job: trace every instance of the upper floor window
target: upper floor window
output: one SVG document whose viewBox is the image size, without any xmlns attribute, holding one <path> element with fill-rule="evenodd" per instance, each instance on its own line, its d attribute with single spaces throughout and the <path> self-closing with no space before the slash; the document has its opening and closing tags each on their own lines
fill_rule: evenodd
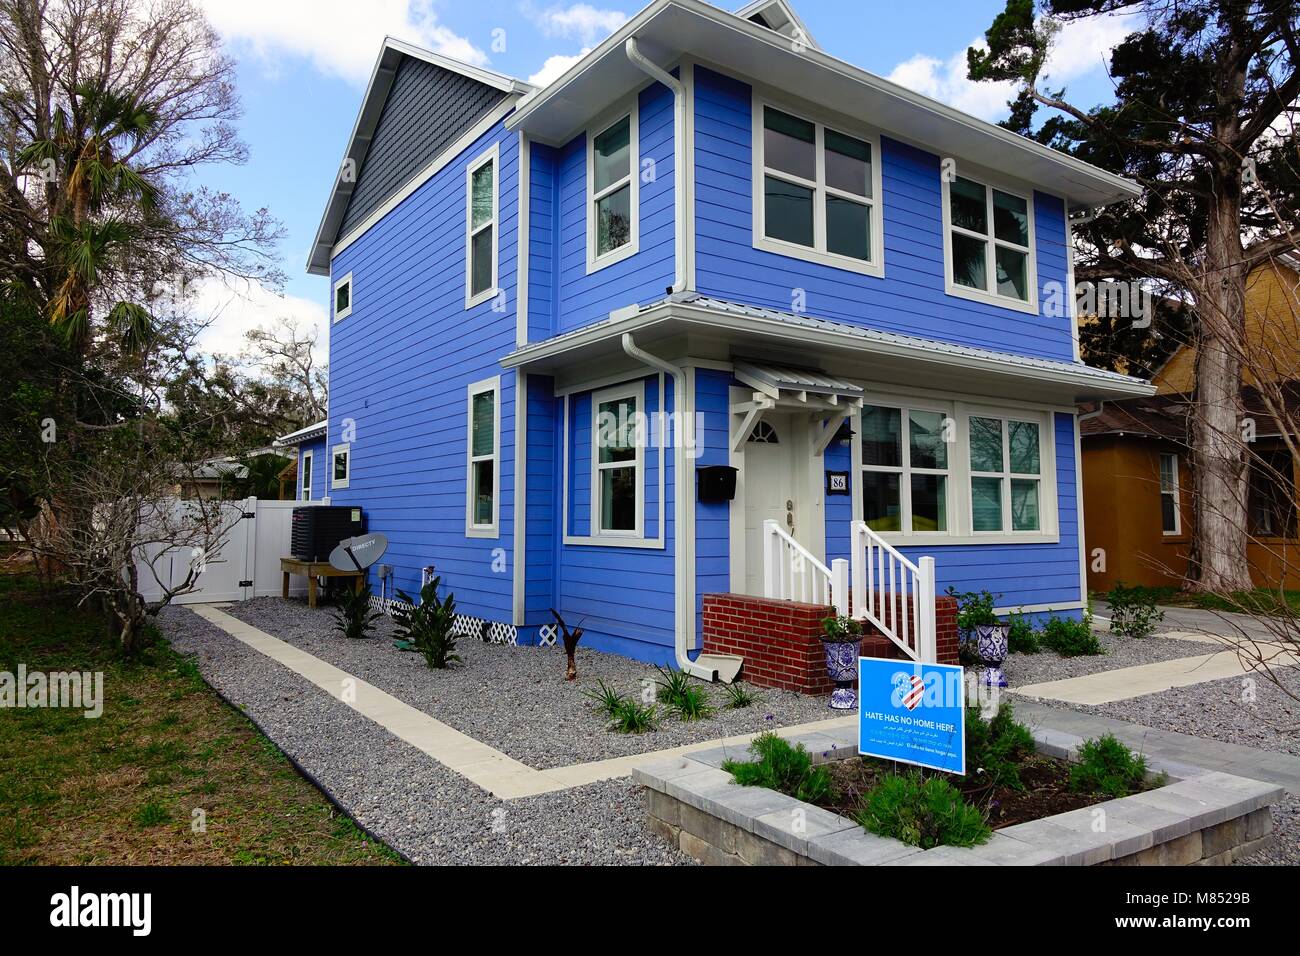
<svg viewBox="0 0 1300 956">
<path fill-rule="evenodd" d="M 333 314 L 334 321 L 338 321 L 349 315 L 352 310 L 353 277 L 351 271 L 334 283 L 334 291 Z"/>
<path fill-rule="evenodd" d="M 468 389 L 468 431 L 466 529 L 467 536 L 493 537 L 497 535 L 499 508 L 498 485 L 500 454 L 500 383 L 499 376 L 470 385 Z"/>
<path fill-rule="evenodd" d="M 312 481 L 313 452 L 302 452 L 300 467 L 302 472 L 301 485 L 301 501 L 311 501 Z"/>
<path fill-rule="evenodd" d="M 499 209 L 498 190 L 498 146 L 494 147 L 471 163 L 467 171 L 466 286 L 466 307 L 485 301 L 495 294 L 497 283 L 497 226 Z"/>
<path fill-rule="evenodd" d="M 593 424 L 593 534 L 639 536 L 642 532 L 644 503 L 644 388 L 640 382 L 630 386 L 610 389 L 595 393 L 592 398 Z"/>
<path fill-rule="evenodd" d="M 950 182 L 944 180 L 946 244 L 948 264 L 947 291 L 952 294 L 1033 312 L 1037 311 L 1036 269 L 1032 252 L 1034 232 L 1031 198 L 959 176 Z"/>
<path fill-rule="evenodd" d="M 848 134 L 765 104 L 755 103 L 755 246 L 772 252 L 874 275 L 882 275 L 882 243 L 879 211 L 880 177 L 877 139 Z"/>
<path fill-rule="evenodd" d="M 635 107 L 588 137 L 587 171 L 588 271 L 593 271 L 634 254 L 639 243 L 638 208 L 638 116 Z"/>
<path fill-rule="evenodd" d="M 1181 534 L 1181 522 L 1178 477 L 1178 456 L 1174 454 L 1159 454 L 1159 476 L 1161 503 L 1162 534 L 1175 536 Z"/>
</svg>

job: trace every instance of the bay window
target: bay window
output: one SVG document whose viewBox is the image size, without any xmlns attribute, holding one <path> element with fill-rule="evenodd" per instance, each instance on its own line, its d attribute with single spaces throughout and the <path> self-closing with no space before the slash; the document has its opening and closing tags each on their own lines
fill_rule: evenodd
<svg viewBox="0 0 1300 956">
<path fill-rule="evenodd" d="M 880 193 L 878 139 L 852 135 L 769 105 L 755 103 L 755 246 L 771 252 L 880 276 L 882 252 L 878 201 Z"/>
</svg>

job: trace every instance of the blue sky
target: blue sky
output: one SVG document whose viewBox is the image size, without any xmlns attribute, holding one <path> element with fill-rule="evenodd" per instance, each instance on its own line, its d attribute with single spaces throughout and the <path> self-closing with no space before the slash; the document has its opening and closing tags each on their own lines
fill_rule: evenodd
<svg viewBox="0 0 1300 956">
<path fill-rule="evenodd" d="M 287 313 L 323 331 L 328 280 L 305 274 L 305 260 L 383 36 L 388 34 L 534 82 L 555 74 L 645 4 L 634 0 L 593 0 L 577 3 L 562 0 L 200 0 L 238 65 L 238 85 L 245 112 L 238 128 L 251 153 L 247 165 L 203 170 L 204 183 L 233 193 L 249 210 L 267 206 L 288 232 L 280 251 L 287 280 L 283 299 L 261 289 L 218 290 L 210 286 L 200 297 L 200 311 L 219 315 L 204 343 L 211 351 L 238 352 L 243 331 Z M 964 80 L 964 55 L 1003 7 L 1003 0 L 796 0 L 794 6 L 826 52 L 985 118 L 999 120 L 1004 114 L 1005 91 Z M 1078 102 L 1093 103 L 1107 96 L 1104 55 L 1127 30 L 1123 22 L 1069 28 L 1059 41 L 1055 73 Z"/>
</svg>

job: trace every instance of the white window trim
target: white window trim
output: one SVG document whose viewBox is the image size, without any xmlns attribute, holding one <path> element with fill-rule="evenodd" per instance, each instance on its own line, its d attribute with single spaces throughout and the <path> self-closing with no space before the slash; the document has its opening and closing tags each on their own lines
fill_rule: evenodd
<svg viewBox="0 0 1300 956">
<path fill-rule="evenodd" d="M 645 409 L 645 389 L 643 380 L 593 392 L 591 400 L 591 453 L 590 536 L 603 539 L 644 539 L 645 471 L 645 448 L 647 439 L 648 419 Z M 601 404 L 631 397 L 635 401 L 638 419 L 636 453 L 633 463 L 635 468 L 635 527 L 631 530 L 605 530 L 600 527 L 601 504 L 600 472 L 604 469 L 599 460 L 599 432 L 597 420 Z M 622 468 L 627 466 L 626 462 L 608 464 L 607 468 Z"/>
<path fill-rule="evenodd" d="M 1158 471 L 1159 491 L 1161 498 L 1168 494 L 1173 498 L 1174 508 L 1174 531 L 1165 531 L 1163 525 L 1163 501 L 1161 501 L 1162 535 L 1166 537 L 1177 537 L 1182 535 L 1181 520 L 1180 480 L 1179 469 L 1179 455 L 1172 453 L 1160 453 L 1158 461 Z M 1166 491 L 1163 482 L 1163 471 L 1159 466 L 1166 457 L 1172 460 L 1172 473 L 1173 485 L 1171 490 Z"/>
<path fill-rule="evenodd" d="M 988 233 L 982 234 L 954 226 L 951 221 L 950 196 L 950 182 L 948 177 L 941 177 L 944 256 L 944 273 L 945 291 L 948 295 L 1037 315 L 1039 314 L 1035 215 L 1033 190 L 1019 187 L 986 175 L 958 172 L 960 176 L 985 187 Z M 986 273 L 991 284 L 996 284 L 995 250 L 999 245 L 1027 252 L 1027 283 L 1029 297 L 1027 301 L 1003 295 L 995 291 L 975 289 L 955 282 L 952 277 L 953 262 L 952 235 L 954 230 L 985 242 Z M 1024 247 L 994 238 L 993 189 L 1026 201 L 1028 224 L 1028 246 Z"/>
<path fill-rule="evenodd" d="M 1055 544 L 1060 542 L 1059 493 L 1056 470 L 1055 416 L 1060 409 L 1019 403 L 997 406 L 969 403 L 957 397 L 952 401 L 936 401 L 912 389 L 890 395 L 871 393 L 867 405 L 943 412 L 955 421 L 955 440 L 949 450 L 948 532 L 884 532 L 880 535 L 889 543 L 901 546 L 937 546 L 1010 543 L 1023 544 Z M 969 418 L 973 416 L 1037 422 L 1040 428 L 1040 530 L 1034 531 L 974 532 L 971 502 L 969 456 Z M 861 517 L 863 508 L 863 466 L 861 417 L 854 425 L 852 473 L 857 477 L 853 484 L 853 512 L 856 520 Z M 905 524 L 910 524 L 910 512 L 904 514 Z M 1009 484 L 1005 482 L 1004 496 L 1009 494 Z"/>
<path fill-rule="evenodd" d="M 1050 417 L 1008 409 L 990 408 L 970 408 L 965 416 L 962 434 L 967 440 L 965 459 L 967 476 L 964 491 L 968 498 L 967 514 L 972 524 L 970 534 L 979 539 L 1020 540 L 1025 537 L 1042 535 L 1050 528 L 1055 529 L 1058 504 L 1056 492 L 1054 463 L 1050 470 L 1047 463 L 1048 446 L 1053 444 L 1052 421 Z M 970 419 L 974 417 L 996 419 L 1002 421 L 1002 470 L 998 472 L 974 471 L 970 466 L 969 447 Z M 999 478 L 1001 490 L 1001 511 L 1004 527 L 996 531 L 976 531 L 973 527 L 973 502 L 969 502 L 971 495 L 971 479 L 977 477 Z M 1037 424 L 1039 435 L 1039 472 L 1035 474 L 1011 472 L 1009 426 L 1011 421 Z M 1011 482 L 1016 479 L 1037 481 L 1039 485 L 1039 529 L 1016 531 L 1012 529 Z M 1049 470 L 1051 475 L 1051 486 L 1047 485 Z"/>
<path fill-rule="evenodd" d="M 883 466 L 867 464 L 863 459 L 859 472 L 891 473 L 899 475 L 900 519 L 900 531 L 883 533 L 885 537 L 896 536 L 918 542 L 949 537 L 954 526 L 954 473 L 956 464 L 953 455 L 957 442 L 950 443 L 947 452 L 948 467 L 944 469 L 914 468 L 910 462 L 910 411 L 937 413 L 943 415 L 946 421 L 953 421 L 952 429 L 957 429 L 951 407 L 940 403 L 915 400 L 904 402 L 875 401 L 874 396 L 866 404 L 875 407 L 886 407 L 900 410 L 901 466 Z M 947 478 L 945 500 L 946 509 L 945 522 L 948 531 L 912 531 L 911 477 L 915 475 L 941 475 Z"/>
<path fill-rule="evenodd" d="M 499 143 L 477 156 L 466 168 L 465 266 L 465 309 L 495 298 L 498 290 L 501 233 L 499 200 L 501 175 Z M 491 281 L 488 288 L 476 294 L 472 292 L 472 274 L 473 270 L 472 243 L 474 235 L 490 226 L 493 230 Z M 472 186 L 474 173 L 489 162 L 493 164 L 492 203 L 492 218 L 477 229 L 473 229 Z"/>
<path fill-rule="evenodd" d="M 468 385 L 467 392 L 466 498 L 465 536 L 476 538 L 499 538 L 499 525 L 501 490 L 501 379 L 499 375 Z M 473 453 L 473 406 L 475 397 L 486 392 L 493 393 L 494 434 L 491 458 L 493 465 L 493 499 L 491 524 L 482 525 L 474 523 L 474 496 L 473 467 L 476 460 L 485 460 L 485 456 L 475 457 Z"/>
<path fill-rule="evenodd" d="M 603 115 L 598 122 L 588 128 L 586 140 L 586 187 L 585 191 L 586 209 L 587 258 L 586 273 L 590 274 L 635 255 L 639 250 L 639 192 L 640 170 L 639 131 L 639 95 L 634 95 L 630 102 Z M 629 117 L 629 143 L 630 227 L 631 237 L 628 243 L 602 255 L 597 256 L 597 218 L 595 214 L 595 203 L 599 199 L 623 187 L 624 181 L 620 180 L 596 194 L 594 186 L 594 139 L 625 118 Z"/>
<path fill-rule="evenodd" d="M 349 272 L 333 283 L 333 294 L 331 300 L 331 310 L 334 322 L 340 321 L 351 314 L 355 301 L 355 287 L 353 283 L 353 273 Z M 337 294 L 339 289 L 345 285 L 349 286 L 348 307 L 342 311 L 337 310 Z"/>
<path fill-rule="evenodd" d="M 349 487 L 350 483 L 351 462 L 350 443 L 343 443 L 332 447 L 329 461 L 330 481 L 330 489 L 344 489 Z M 338 454 L 344 454 L 346 463 L 344 479 L 337 479 L 335 471 L 335 462 Z"/>
<path fill-rule="evenodd" d="M 299 500 L 304 501 L 310 501 L 312 490 L 312 469 L 314 461 L 314 453 L 310 451 L 302 451 L 300 457 L 300 465 L 301 477 Z"/>
<path fill-rule="evenodd" d="M 753 247 L 760 250 L 875 277 L 884 277 L 883 208 L 883 184 L 880 135 L 869 128 L 842 122 L 804 107 L 792 106 L 754 94 L 752 106 L 752 157 Z M 776 177 L 814 190 L 814 249 L 768 237 L 765 232 L 765 198 L 764 107 L 770 107 L 815 124 L 815 157 L 817 181 L 813 182 L 780 170 L 771 170 Z M 866 198 L 825 186 L 825 132 L 827 128 L 868 143 L 872 150 L 872 197 Z M 827 195 L 841 196 L 869 206 L 872 237 L 871 261 L 867 262 L 827 251 L 825 200 Z"/>
</svg>

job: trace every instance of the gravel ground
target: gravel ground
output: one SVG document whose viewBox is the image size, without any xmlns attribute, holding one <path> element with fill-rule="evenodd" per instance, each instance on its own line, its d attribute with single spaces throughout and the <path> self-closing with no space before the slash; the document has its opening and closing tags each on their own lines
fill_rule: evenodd
<svg viewBox="0 0 1300 956">
<path fill-rule="evenodd" d="M 312 773 L 361 824 L 415 862 L 426 864 L 575 864 L 691 864 L 692 860 L 645 829 L 643 798 L 629 778 L 508 802 L 497 800 L 285 668 L 270 661 L 184 608 L 167 608 L 160 617 L 164 632 L 179 651 L 193 655 L 205 678 L 264 728 L 278 746 Z"/>
<path fill-rule="evenodd" d="M 1215 652 L 1219 647 L 1187 641 L 1150 636 L 1136 639 L 1098 631 L 1097 636 L 1105 654 L 1067 658 L 1047 649 L 1035 655 L 1011 654 L 1004 663 L 1004 670 L 1011 689 L 1035 683 L 1074 677 L 1177 658 L 1197 656 Z"/>
<path fill-rule="evenodd" d="M 1267 679 L 1253 678 L 1254 701 L 1243 700 L 1244 678 L 1238 677 L 1177 688 L 1125 700 L 1098 705 L 1051 703 L 1056 706 L 1110 717 L 1163 730 L 1177 732 L 1278 753 L 1300 756 L 1300 703 L 1285 694 Z M 1274 807 L 1275 846 L 1241 862 L 1253 865 L 1265 864 L 1300 865 L 1300 796 L 1290 795 L 1284 803 Z M 1300 693 L 1300 668 L 1279 669 L 1279 677 L 1293 692 Z"/>
<path fill-rule="evenodd" d="M 765 729 L 826 719 L 834 716 L 826 698 L 759 688 L 760 702 L 740 710 L 724 709 L 721 689 L 708 690 L 718 710 L 712 718 L 687 723 L 665 715 L 657 731 L 634 736 L 605 730 L 605 720 L 595 712 L 584 692 L 596 688 L 598 679 L 628 696 L 640 696 L 643 683 L 658 676 L 653 666 L 578 646 L 578 681 L 564 682 L 565 657 L 561 647 L 542 648 L 484 644 L 480 640 L 462 639 L 455 649 L 464 662 L 440 673 L 428 670 L 421 655 L 396 651 L 391 644 L 392 623 L 382 618 L 373 637 L 354 641 L 339 635 L 330 608 L 309 609 L 304 602 L 264 598 L 233 604 L 227 613 L 341 668 L 467 734 L 535 768 L 544 769 L 663 749 Z"/>
</svg>

